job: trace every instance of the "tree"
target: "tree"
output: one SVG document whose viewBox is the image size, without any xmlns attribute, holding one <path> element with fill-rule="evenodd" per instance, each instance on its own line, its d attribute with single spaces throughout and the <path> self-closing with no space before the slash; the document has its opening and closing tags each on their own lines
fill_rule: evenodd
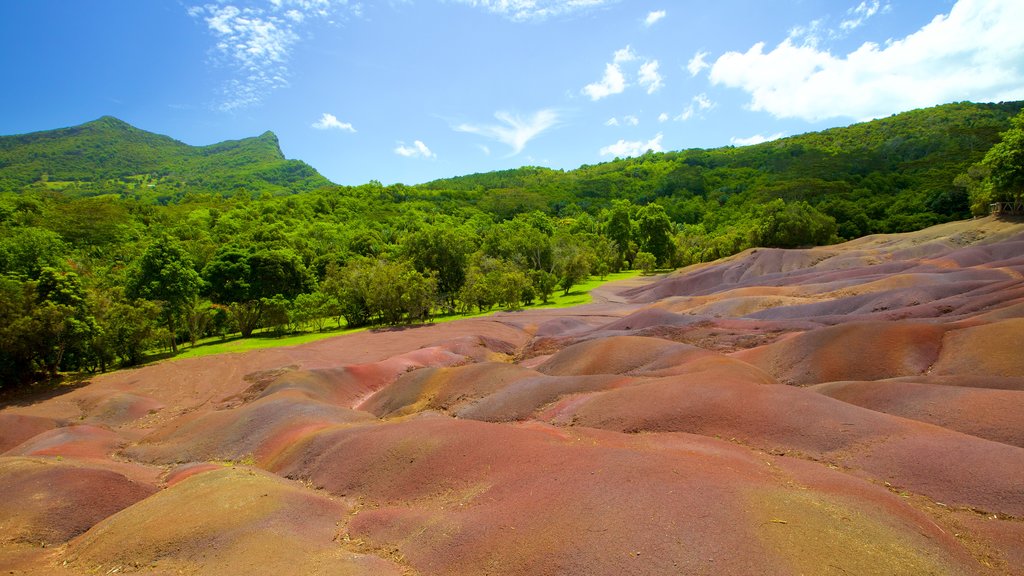
<svg viewBox="0 0 1024 576">
<path fill-rule="evenodd" d="M 97 356 L 102 369 L 115 357 L 120 358 L 122 365 L 132 366 L 141 362 L 146 351 L 157 344 L 157 332 L 153 321 L 161 315 L 160 305 L 144 299 L 126 300 L 121 289 L 113 289 L 94 296 L 94 308 L 99 329 L 93 341 L 94 352 Z"/>
<path fill-rule="evenodd" d="M 321 289 L 337 304 L 340 316 L 344 317 L 348 328 L 357 327 L 366 325 L 370 322 L 371 314 L 367 299 L 370 289 L 370 276 L 369 271 L 372 261 L 365 258 L 357 258 L 352 260 L 343 267 L 333 263 L 328 265 L 324 280 L 321 285 Z"/>
<path fill-rule="evenodd" d="M 47 229 L 31 227 L 20 227 L 8 232 L 6 230 L 0 238 L 0 274 L 7 274 L 32 279 L 37 278 L 44 267 L 60 267 L 68 252 L 68 247 L 57 234 Z"/>
<path fill-rule="evenodd" d="M 634 225 L 630 217 L 631 205 L 628 200 L 614 201 L 612 210 L 608 213 L 608 220 L 605 226 L 605 235 L 614 242 L 618 250 L 620 261 L 620 268 L 622 262 L 626 262 L 627 266 L 632 264 L 632 255 L 629 250 L 634 234 L 633 229 Z"/>
<path fill-rule="evenodd" d="M 0 387 L 28 381 L 32 378 L 34 370 L 33 359 L 33 351 L 28 338 L 30 328 L 28 320 L 31 316 L 35 307 L 35 283 L 0 275 Z"/>
<path fill-rule="evenodd" d="M 314 283 L 310 274 L 294 251 L 285 249 L 266 249 L 246 250 L 233 245 L 222 249 L 204 269 L 203 273 L 209 294 L 214 303 L 227 305 L 229 312 L 237 324 L 243 337 L 249 337 L 255 329 L 263 323 L 263 314 L 268 303 L 274 303 L 278 296 L 290 301 L 300 294 L 312 291 Z M 281 326 L 280 322 L 275 321 L 272 325 Z"/>
<path fill-rule="evenodd" d="M 292 321 L 299 326 L 310 325 L 318 332 L 324 329 L 326 319 L 334 315 L 330 305 L 330 296 L 319 290 L 314 292 L 297 295 L 292 304 Z"/>
<path fill-rule="evenodd" d="M 991 184 L 994 201 L 1010 202 L 1016 212 L 1024 211 L 1024 110 L 1011 120 L 1011 128 L 1001 135 L 1002 140 L 989 149 L 981 163 L 985 168 L 989 169 L 988 179 Z"/>
<path fill-rule="evenodd" d="M 32 315 L 33 329 L 32 337 L 36 343 L 36 350 L 50 375 L 55 376 L 59 368 L 79 369 L 88 365 L 91 352 L 89 347 L 97 326 L 87 301 L 86 294 L 78 275 L 72 272 L 61 272 L 51 268 L 43 268 L 36 287 L 37 305 Z"/>
<path fill-rule="evenodd" d="M 127 295 L 132 298 L 143 298 L 161 303 L 163 319 L 170 334 L 171 351 L 177 352 L 176 335 L 186 306 L 199 293 L 202 286 L 202 280 L 183 250 L 179 242 L 167 236 L 163 236 L 149 246 L 137 264 L 129 280 L 127 288 Z"/>
<path fill-rule="evenodd" d="M 753 244 L 766 247 L 793 248 L 803 246 L 828 244 L 833 241 L 837 230 L 834 218 L 823 214 L 805 202 L 786 203 L 780 199 L 776 199 L 758 208 L 756 222 L 752 235 Z"/>
<path fill-rule="evenodd" d="M 656 268 L 657 261 L 654 255 L 648 252 L 641 252 L 638 253 L 634 262 L 637 269 L 641 270 L 643 275 L 650 275 Z"/>
<path fill-rule="evenodd" d="M 428 226 L 406 236 L 403 242 L 403 254 L 411 260 L 419 272 L 435 271 L 436 275 L 437 291 L 449 309 L 454 309 L 457 294 L 465 281 L 468 255 L 473 249 L 468 235 L 461 230 L 446 226 Z"/>
<path fill-rule="evenodd" d="M 672 223 L 663 206 L 656 204 L 649 204 L 638 211 L 638 229 L 639 247 L 641 251 L 648 252 L 654 255 L 658 263 L 662 265 L 667 265 L 671 259 L 674 248 L 674 243 L 672 239 Z"/>
<path fill-rule="evenodd" d="M 208 300 L 202 299 L 197 295 L 187 302 L 183 309 L 183 315 L 191 346 L 195 346 L 198 340 L 204 336 L 213 318 L 213 304 Z"/>
<path fill-rule="evenodd" d="M 559 279 L 558 284 L 563 290 L 563 294 L 567 296 L 572 287 L 589 276 L 591 271 L 591 263 L 595 259 L 591 250 L 576 238 L 568 235 L 560 235 L 556 240 L 555 273 Z"/>
<path fill-rule="evenodd" d="M 551 295 L 558 284 L 558 277 L 553 273 L 543 270 L 532 270 L 530 273 L 530 278 L 536 295 L 540 297 L 543 304 L 547 304 Z"/>
</svg>

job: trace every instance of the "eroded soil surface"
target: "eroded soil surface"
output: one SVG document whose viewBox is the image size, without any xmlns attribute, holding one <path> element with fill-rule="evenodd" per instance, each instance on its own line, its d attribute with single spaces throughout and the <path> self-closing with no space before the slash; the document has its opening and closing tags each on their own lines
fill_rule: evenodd
<svg viewBox="0 0 1024 576">
<path fill-rule="evenodd" d="M 590 305 L 572 309 L 499 313 L 486 318 L 342 336 L 302 346 L 169 362 L 100 376 L 63 394 L 0 408 L 0 574 L 63 574 L 617 575 L 629 574 L 1024 574 L 1024 224 L 985 219 L 805 250 L 759 249 L 658 277 L 606 286 Z"/>
</svg>

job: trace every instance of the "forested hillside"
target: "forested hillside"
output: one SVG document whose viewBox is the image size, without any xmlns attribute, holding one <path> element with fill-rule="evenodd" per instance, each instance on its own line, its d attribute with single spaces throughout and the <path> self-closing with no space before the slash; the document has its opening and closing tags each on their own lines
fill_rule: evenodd
<svg viewBox="0 0 1024 576">
<path fill-rule="evenodd" d="M 985 211 L 990 201 L 1021 194 L 1024 120 L 1019 103 L 953 104 L 748 147 L 656 153 L 565 171 L 534 167 L 454 178 L 415 186 L 387 185 L 334 186 L 302 162 L 283 160 L 274 134 L 198 148 L 140 130 L 108 117 L 78 127 L 0 139 L 0 253 L 0 381 L 5 386 L 62 370 L 99 369 L 140 362 L 151 349 L 219 334 L 323 329 L 327 326 L 421 321 L 441 311 L 473 311 L 545 301 L 557 290 L 567 291 L 586 277 L 627 268 L 675 267 L 730 255 L 753 246 L 791 247 L 829 243 L 870 233 L 907 231 Z"/>
<path fill-rule="evenodd" d="M 282 193 L 304 191 L 330 183 L 304 162 L 284 159 L 277 138 L 271 131 L 256 137 L 199 147 L 190 146 L 169 137 L 146 132 L 113 117 L 106 117 L 74 127 L 21 135 L 0 137 L 0 191 L 17 191 L 28 187 L 44 190 L 58 190 L 69 195 L 94 195 L 110 193 L 135 196 L 145 191 L 147 197 L 165 202 L 178 198 L 186 192 L 234 193 L 238 191 Z"/>
</svg>

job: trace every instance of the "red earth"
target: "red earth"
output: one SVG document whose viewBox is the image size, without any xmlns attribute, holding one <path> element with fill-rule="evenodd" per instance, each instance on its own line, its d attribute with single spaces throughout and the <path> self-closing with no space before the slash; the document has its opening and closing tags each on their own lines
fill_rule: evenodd
<svg viewBox="0 0 1024 576">
<path fill-rule="evenodd" d="M 339 336 L 307 345 L 160 363 L 103 375 L 59 394 L 0 407 L 0 574 L 338 574 L 342 575 L 901 574 L 1024 575 L 1024 223 L 982 219 L 805 250 L 750 250 L 725 260 L 602 287 L 591 305 L 559 310 L 501 312 L 484 318 Z"/>
</svg>

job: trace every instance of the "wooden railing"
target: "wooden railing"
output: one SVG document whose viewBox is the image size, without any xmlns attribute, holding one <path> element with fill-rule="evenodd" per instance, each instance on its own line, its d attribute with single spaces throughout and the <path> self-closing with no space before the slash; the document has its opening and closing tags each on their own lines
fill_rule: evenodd
<svg viewBox="0 0 1024 576">
<path fill-rule="evenodd" d="M 1011 202 L 995 202 L 990 204 L 990 214 L 995 215 L 1024 215 L 1024 200 L 1016 200 Z"/>
</svg>

